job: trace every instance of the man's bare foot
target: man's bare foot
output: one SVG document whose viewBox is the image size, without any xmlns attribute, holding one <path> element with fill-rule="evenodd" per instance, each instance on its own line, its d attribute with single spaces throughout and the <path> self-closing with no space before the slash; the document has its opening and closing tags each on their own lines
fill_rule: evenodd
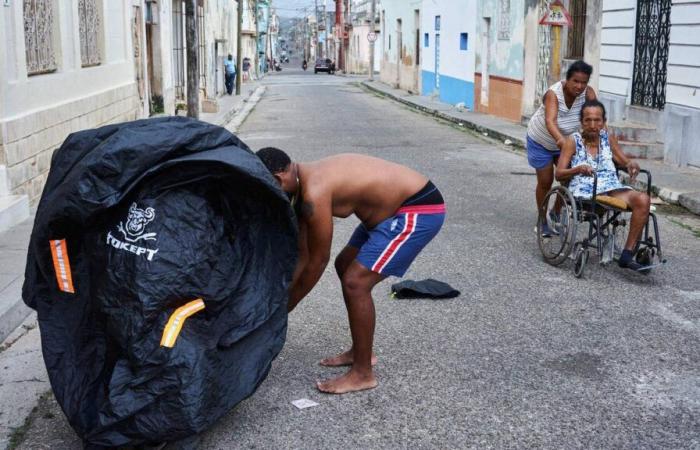
<svg viewBox="0 0 700 450">
<path fill-rule="evenodd" d="M 378 384 L 373 373 L 366 375 L 362 375 L 351 369 L 349 372 L 337 378 L 321 382 L 317 382 L 317 388 L 322 392 L 332 394 L 341 394 L 375 388 Z"/>
<path fill-rule="evenodd" d="M 328 367 L 348 366 L 352 365 L 354 360 L 352 350 L 348 350 L 333 357 L 325 358 L 320 361 L 320 365 Z M 375 366 L 377 362 L 376 354 L 372 353 L 371 361 L 371 365 Z"/>
</svg>

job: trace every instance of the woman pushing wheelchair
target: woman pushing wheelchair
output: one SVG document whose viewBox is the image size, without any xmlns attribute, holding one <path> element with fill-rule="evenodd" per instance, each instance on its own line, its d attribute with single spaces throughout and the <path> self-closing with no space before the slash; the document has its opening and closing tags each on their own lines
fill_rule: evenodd
<svg viewBox="0 0 700 450">
<path fill-rule="evenodd" d="M 645 193 L 636 191 L 620 183 L 615 166 L 627 171 L 633 182 L 641 169 L 636 162 L 629 159 L 620 149 L 614 137 L 609 135 L 606 128 L 606 113 L 604 105 L 597 100 L 587 100 L 582 106 L 580 115 L 581 131 L 572 134 L 563 145 L 555 172 L 555 178 L 560 182 L 568 182 L 568 188 L 576 199 L 591 199 L 593 195 L 603 195 L 621 200 L 626 204 L 631 212 L 629 232 L 622 252 L 618 261 L 619 266 L 638 271 L 646 268 L 634 259 L 638 242 L 648 221 L 650 209 L 650 197 Z M 597 184 L 594 188 L 594 178 Z"/>
</svg>

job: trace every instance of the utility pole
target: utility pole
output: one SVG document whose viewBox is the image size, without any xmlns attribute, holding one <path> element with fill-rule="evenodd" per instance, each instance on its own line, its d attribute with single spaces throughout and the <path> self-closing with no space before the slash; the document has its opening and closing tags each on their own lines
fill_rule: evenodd
<svg viewBox="0 0 700 450">
<path fill-rule="evenodd" d="M 196 0 L 187 0 L 185 13 L 186 17 L 186 40 L 187 72 L 187 116 L 197 119 L 199 118 L 199 75 L 198 52 L 197 26 L 196 19 Z"/>
<path fill-rule="evenodd" d="M 320 23 L 319 19 L 318 0 L 314 0 L 315 6 L 314 12 L 314 16 L 316 20 L 316 43 L 315 41 L 317 52 L 317 57 L 318 57 L 322 56 L 319 51 L 320 47 L 319 42 L 320 44 L 320 29 L 319 25 Z"/>
<path fill-rule="evenodd" d="M 342 18 L 343 0 L 336 0 L 336 4 L 335 19 L 336 29 L 339 36 L 338 61 L 338 70 L 345 70 L 344 59 L 344 52 L 343 43 L 344 31 L 342 22 Z"/>
<path fill-rule="evenodd" d="M 373 38 L 370 42 L 369 68 L 369 72 L 368 81 L 374 81 L 374 70 L 375 44 L 376 39 L 375 28 L 376 0 L 371 0 L 370 19 L 370 32 Z"/>
<path fill-rule="evenodd" d="M 259 37 L 258 36 L 258 0 L 254 0 L 254 21 L 255 43 L 255 53 L 253 62 L 255 65 L 255 76 L 258 80 L 260 76 L 259 71 L 259 60 L 258 41 Z"/>
<path fill-rule="evenodd" d="M 330 48 L 329 44 L 330 32 L 330 28 L 328 23 L 327 4 L 327 0 L 324 0 L 323 9 L 323 20 L 325 31 L 325 52 L 326 58 L 330 58 Z"/>
<path fill-rule="evenodd" d="M 237 19 L 238 23 L 237 30 L 237 44 L 236 67 L 235 90 L 235 95 L 240 95 L 241 91 L 242 63 L 242 36 L 243 16 L 243 12 L 244 4 L 245 0 L 238 0 L 238 4 Z"/>
</svg>

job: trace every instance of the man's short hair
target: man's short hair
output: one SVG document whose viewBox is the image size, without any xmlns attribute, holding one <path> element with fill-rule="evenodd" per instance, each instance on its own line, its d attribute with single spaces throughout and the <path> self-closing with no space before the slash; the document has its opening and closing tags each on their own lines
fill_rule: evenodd
<svg viewBox="0 0 700 450">
<path fill-rule="evenodd" d="M 256 154 L 272 174 L 274 174 L 285 171 L 291 163 L 290 157 L 283 151 L 274 147 L 266 147 L 257 151 Z"/>
</svg>

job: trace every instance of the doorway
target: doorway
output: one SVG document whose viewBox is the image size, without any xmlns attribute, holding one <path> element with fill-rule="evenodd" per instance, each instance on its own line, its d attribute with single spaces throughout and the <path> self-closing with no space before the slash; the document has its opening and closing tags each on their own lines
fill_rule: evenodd
<svg viewBox="0 0 700 450">
<path fill-rule="evenodd" d="M 488 107 L 489 103 L 489 72 L 488 68 L 489 64 L 490 56 L 489 50 L 490 46 L 490 35 L 491 19 L 484 16 L 482 24 L 482 38 L 481 61 L 481 84 L 480 101 L 481 105 Z"/>
</svg>

